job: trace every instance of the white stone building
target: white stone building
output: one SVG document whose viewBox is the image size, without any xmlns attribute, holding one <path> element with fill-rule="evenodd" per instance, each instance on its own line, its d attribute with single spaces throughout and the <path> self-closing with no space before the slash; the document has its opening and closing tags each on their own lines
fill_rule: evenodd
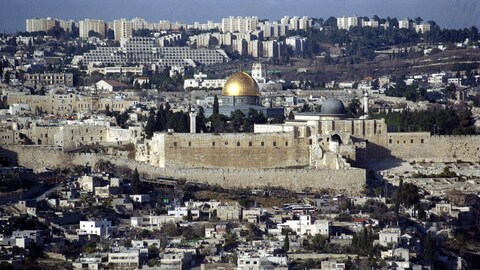
<svg viewBox="0 0 480 270">
<path fill-rule="evenodd" d="M 401 232 L 400 228 L 387 228 L 379 232 L 379 244 L 383 246 L 386 246 L 390 244 L 395 244 L 399 243 Z"/>
<path fill-rule="evenodd" d="M 298 220 L 288 220 L 284 223 L 276 225 L 279 228 L 289 228 L 293 231 L 300 235 L 305 235 L 303 234 L 312 235 L 321 234 L 328 237 L 330 233 L 330 222 L 326 220 L 318 220 L 312 223 L 312 219 L 310 215 L 300 215 Z"/>
<path fill-rule="evenodd" d="M 99 236 L 103 238 L 107 237 L 110 233 L 112 229 L 112 226 L 111 221 L 105 220 L 97 220 L 95 221 L 80 221 L 80 227 L 78 231 L 77 232 L 78 235 L 95 235 Z"/>
</svg>

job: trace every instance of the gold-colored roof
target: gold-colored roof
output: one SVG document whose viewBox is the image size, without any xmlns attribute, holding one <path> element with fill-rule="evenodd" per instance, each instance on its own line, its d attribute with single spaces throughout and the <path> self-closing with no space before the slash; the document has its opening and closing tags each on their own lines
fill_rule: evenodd
<svg viewBox="0 0 480 270">
<path fill-rule="evenodd" d="M 222 90 L 222 96 L 259 96 L 259 89 L 258 85 L 254 79 L 248 74 L 244 72 L 237 72 L 228 78 Z"/>
</svg>

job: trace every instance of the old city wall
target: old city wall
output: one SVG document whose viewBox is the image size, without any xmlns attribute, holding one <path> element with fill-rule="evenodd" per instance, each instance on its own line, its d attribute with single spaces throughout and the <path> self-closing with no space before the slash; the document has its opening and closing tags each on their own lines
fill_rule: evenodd
<svg viewBox="0 0 480 270">
<path fill-rule="evenodd" d="M 322 189 L 328 189 L 343 192 L 350 194 L 358 194 L 362 192 L 366 183 L 365 170 L 359 169 L 339 170 L 307 169 L 205 169 L 164 169 L 165 176 L 171 175 L 178 179 L 183 179 L 201 182 L 212 185 L 216 184 L 228 188 L 242 188 L 249 187 L 253 188 L 264 187 L 283 187 L 290 190 L 299 191 L 318 191 Z"/>
<path fill-rule="evenodd" d="M 389 145 L 388 147 L 391 152 L 390 154 L 394 157 L 410 161 L 423 161 L 446 162 L 466 161 L 467 162 L 480 162 L 480 136 L 461 135 L 451 136 L 430 136 L 430 133 L 423 133 L 389 133 Z"/>
<path fill-rule="evenodd" d="M 49 148 L 38 147 L 6 146 L 0 149 L 0 155 L 17 160 L 19 165 L 32 168 L 36 170 L 44 168 L 54 169 L 63 168 L 70 168 L 75 165 L 94 165 L 101 159 L 110 161 L 117 166 L 126 166 L 133 170 L 137 168 L 141 175 L 146 178 L 164 177 L 191 181 L 209 184 L 218 184 L 225 188 L 248 187 L 282 187 L 296 191 L 328 189 L 349 194 L 358 194 L 363 191 L 366 180 L 365 170 L 359 169 L 338 170 L 306 169 L 224 169 L 202 168 L 160 168 L 146 163 L 142 163 L 122 157 L 93 154 L 71 154 Z"/>
<path fill-rule="evenodd" d="M 164 151 L 165 163 L 166 167 L 193 168 L 193 167 L 212 168 L 277 168 L 282 167 L 305 166 L 309 165 L 309 145 L 300 139 L 295 139 L 293 133 L 265 133 L 263 134 L 221 134 L 217 135 L 185 134 L 165 134 Z"/>
</svg>

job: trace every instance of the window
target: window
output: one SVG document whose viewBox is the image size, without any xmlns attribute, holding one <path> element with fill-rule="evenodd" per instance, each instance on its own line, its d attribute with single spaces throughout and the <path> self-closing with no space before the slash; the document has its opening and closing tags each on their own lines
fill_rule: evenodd
<svg viewBox="0 0 480 270">
<path fill-rule="evenodd" d="M 175 142 L 173 144 L 175 148 L 177 146 L 177 142 Z"/>
<path fill-rule="evenodd" d="M 240 146 L 240 142 L 237 142 L 237 147 Z"/>
<path fill-rule="evenodd" d="M 421 139 L 421 143 L 423 144 L 424 143 L 424 139 Z"/>
<path fill-rule="evenodd" d="M 190 147 L 191 146 L 191 142 L 188 142 L 188 146 Z"/>
<path fill-rule="evenodd" d="M 228 142 L 225 142 L 225 145 L 228 145 Z"/>
<path fill-rule="evenodd" d="M 415 140 L 411 139 L 411 143 L 415 142 L 413 141 Z"/>
<path fill-rule="evenodd" d="M 261 142 L 261 146 L 264 146 L 264 142 Z"/>
<path fill-rule="evenodd" d="M 215 147 L 215 142 L 212 142 L 212 147 Z"/>
<path fill-rule="evenodd" d="M 251 141 L 249 142 L 249 146 L 252 146 L 253 145 Z"/>
<path fill-rule="evenodd" d="M 289 141 L 285 142 L 285 146 L 288 146 L 288 142 Z"/>
<path fill-rule="evenodd" d="M 392 139 L 389 139 L 389 144 L 392 144 Z"/>
<path fill-rule="evenodd" d="M 275 147 L 276 146 L 276 142 L 273 142 L 273 146 Z"/>
</svg>

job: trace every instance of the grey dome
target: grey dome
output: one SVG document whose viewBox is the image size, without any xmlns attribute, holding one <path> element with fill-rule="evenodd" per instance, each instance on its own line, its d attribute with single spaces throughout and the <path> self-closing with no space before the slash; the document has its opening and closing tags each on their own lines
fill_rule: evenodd
<svg viewBox="0 0 480 270">
<path fill-rule="evenodd" d="M 343 103 L 341 100 L 334 98 L 330 98 L 323 102 L 321 106 L 321 114 L 326 115 L 345 115 L 346 111 Z"/>
</svg>

